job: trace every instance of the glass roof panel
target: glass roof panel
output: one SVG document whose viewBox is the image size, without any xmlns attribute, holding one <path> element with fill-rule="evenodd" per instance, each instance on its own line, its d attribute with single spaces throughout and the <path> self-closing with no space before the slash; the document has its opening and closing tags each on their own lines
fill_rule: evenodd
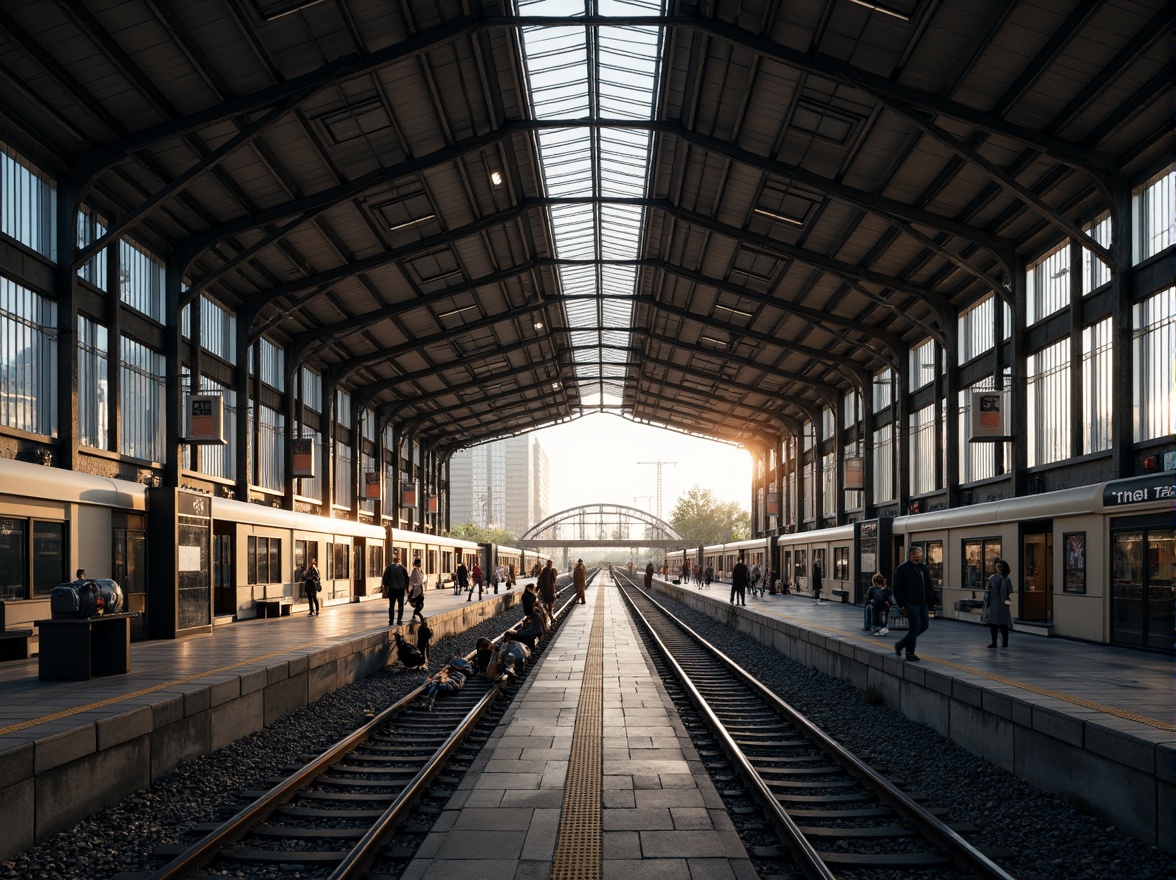
<svg viewBox="0 0 1176 880">
<path fill-rule="evenodd" d="M 537 138 L 547 197 L 569 200 L 548 208 L 558 261 L 584 261 L 591 265 L 559 265 L 558 274 L 573 347 L 592 346 L 572 352 L 583 406 L 620 405 L 629 356 L 638 268 L 624 263 L 639 258 L 645 210 L 641 205 L 616 202 L 645 198 L 653 134 L 646 129 L 593 126 L 591 122 L 646 121 L 653 117 L 663 34 L 657 27 L 540 25 L 522 28 L 521 39 L 534 120 L 573 121 L 574 126 L 539 130 Z M 515 0 L 518 15 L 580 18 L 585 16 L 626 17 L 664 15 L 664 3 L 649 0 Z"/>
</svg>

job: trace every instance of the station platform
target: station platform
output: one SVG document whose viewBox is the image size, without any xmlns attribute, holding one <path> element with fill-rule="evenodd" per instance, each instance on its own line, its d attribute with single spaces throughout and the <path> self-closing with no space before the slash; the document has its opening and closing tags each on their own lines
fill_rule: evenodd
<svg viewBox="0 0 1176 880">
<path fill-rule="evenodd" d="M 320 615 L 308 617 L 304 605 L 290 616 L 242 621 L 215 626 L 211 633 L 182 638 L 131 643 L 130 672 L 82 681 L 39 681 L 39 658 L 0 662 L 0 799 L 7 819 L 0 826 L 0 858 L 8 857 L 147 786 L 186 760 L 222 747 L 331 692 L 374 672 L 388 664 L 393 632 L 411 633 L 411 625 L 388 628 L 388 602 L 378 597 L 357 603 L 323 604 Z M 471 602 L 447 589 L 428 590 L 423 609 L 436 638 L 468 629 L 519 603 L 527 578 L 515 587 Z"/>
<path fill-rule="evenodd" d="M 547 648 L 405 872 L 401 880 L 468 880 L 473 877 L 544 878 L 602 877 L 606 880 L 627 880 L 634 877 L 669 877 L 699 880 L 753 880 L 758 876 L 732 823 L 666 692 L 646 657 L 617 590 L 603 571 L 586 590 L 587 605 L 578 607 Z"/>
<path fill-rule="evenodd" d="M 813 602 L 810 594 L 747 596 L 745 607 L 730 604 L 730 585 L 716 583 L 704 589 L 654 577 L 654 588 L 774 648 L 795 661 L 874 692 L 886 704 L 913 720 L 927 725 L 958 745 L 1042 789 L 1081 798 L 1128 833 L 1171 852 L 1176 850 L 1176 666 L 1171 656 L 1014 632 L 1007 648 L 988 649 L 988 627 L 935 617 L 916 643 L 920 662 L 908 662 L 895 655 L 894 646 L 906 629 L 878 637 L 863 629 L 863 607 L 836 601 Z"/>
</svg>

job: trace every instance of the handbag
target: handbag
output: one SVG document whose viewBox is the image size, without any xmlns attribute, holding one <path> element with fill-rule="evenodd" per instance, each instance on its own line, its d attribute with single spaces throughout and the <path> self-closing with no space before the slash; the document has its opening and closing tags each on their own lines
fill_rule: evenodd
<svg viewBox="0 0 1176 880">
<path fill-rule="evenodd" d="M 990 597 L 990 591 L 986 591 L 983 602 L 980 618 L 981 624 L 988 624 L 991 618 Z"/>
</svg>

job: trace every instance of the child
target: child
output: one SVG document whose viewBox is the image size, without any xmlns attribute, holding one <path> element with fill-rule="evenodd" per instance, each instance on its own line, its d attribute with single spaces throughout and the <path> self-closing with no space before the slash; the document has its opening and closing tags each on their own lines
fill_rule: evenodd
<svg viewBox="0 0 1176 880">
<path fill-rule="evenodd" d="M 886 585 L 885 579 L 881 573 L 875 573 L 872 578 L 871 585 L 866 595 L 867 621 L 874 635 L 886 635 L 890 632 L 886 625 L 888 618 L 888 613 L 893 604 L 893 598 L 891 590 Z"/>
</svg>

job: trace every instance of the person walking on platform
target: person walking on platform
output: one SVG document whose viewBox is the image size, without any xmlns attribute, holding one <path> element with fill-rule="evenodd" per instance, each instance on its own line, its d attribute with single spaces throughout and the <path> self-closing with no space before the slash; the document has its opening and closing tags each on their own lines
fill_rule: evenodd
<svg viewBox="0 0 1176 880">
<path fill-rule="evenodd" d="M 732 584 L 730 604 L 746 605 L 746 590 L 749 584 L 750 578 L 749 570 L 741 554 L 732 571 Z"/>
<path fill-rule="evenodd" d="M 509 590 L 515 586 L 517 582 L 516 579 L 517 572 L 515 563 L 511 562 L 508 567 L 508 578 L 506 586 L 506 589 Z"/>
<path fill-rule="evenodd" d="M 483 581 L 484 583 L 483 573 L 478 563 L 475 561 L 472 574 L 472 583 L 469 588 L 469 595 L 467 602 L 472 601 L 473 593 L 475 586 L 477 590 L 479 601 L 481 600 L 483 591 Z"/>
<path fill-rule="evenodd" d="M 905 648 L 907 661 L 916 661 L 920 659 L 915 653 L 918 635 L 927 630 L 929 625 L 929 606 L 932 594 L 932 585 L 929 569 L 922 561 L 922 548 L 913 546 L 908 552 L 907 560 L 896 568 L 892 581 L 895 603 L 901 608 L 909 623 L 909 629 L 906 635 L 895 644 L 895 654 L 901 656 Z"/>
<path fill-rule="evenodd" d="M 303 589 L 309 604 L 308 616 L 318 616 L 320 609 L 320 604 L 318 598 L 318 594 L 321 589 L 321 576 L 317 568 L 316 561 L 312 559 L 304 576 Z"/>
<path fill-rule="evenodd" d="M 400 625 L 403 621 L 403 613 L 406 594 L 409 582 L 409 574 L 399 560 L 399 551 L 394 551 L 392 561 L 384 570 L 381 585 L 382 592 L 389 601 L 389 626 Z"/>
<path fill-rule="evenodd" d="M 424 587 L 425 583 L 425 577 L 421 565 L 421 558 L 414 558 L 412 571 L 409 575 L 408 601 L 412 608 L 412 618 L 419 618 L 423 624 L 425 617 L 422 610 L 424 605 L 425 595 Z"/>
<path fill-rule="evenodd" d="M 998 559 L 995 563 L 996 572 L 990 577 L 984 597 L 980 622 L 987 624 L 991 634 L 991 641 L 987 648 L 996 648 L 998 629 L 1001 636 L 1001 647 L 1008 648 L 1009 628 L 1011 624 L 1011 605 L 1012 583 L 1009 577 L 1010 567 L 1006 561 Z"/>
<path fill-rule="evenodd" d="M 708 564 L 705 569 L 704 576 L 704 588 L 709 588 L 714 579 L 714 570 L 713 565 Z"/>
<path fill-rule="evenodd" d="M 652 589 L 652 581 L 654 574 L 654 566 L 651 560 L 647 565 L 645 570 L 643 583 L 646 590 Z"/>
<path fill-rule="evenodd" d="M 586 586 L 586 568 L 582 559 L 578 559 L 573 571 L 573 583 L 578 599 L 578 604 L 586 604 L 585 594 Z"/>
<path fill-rule="evenodd" d="M 811 571 L 811 584 L 813 599 L 813 604 L 818 604 L 823 587 L 822 580 L 822 572 L 820 563 L 814 560 Z"/>
<path fill-rule="evenodd" d="M 454 582 L 455 586 L 454 595 L 459 596 L 468 589 L 469 583 L 469 571 L 465 564 L 464 560 L 460 561 L 456 570 Z"/>
<path fill-rule="evenodd" d="M 540 573 L 537 582 L 539 596 L 549 615 L 554 616 L 554 606 L 556 599 L 556 572 L 553 568 L 553 560 L 548 559 L 544 568 Z"/>
</svg>

